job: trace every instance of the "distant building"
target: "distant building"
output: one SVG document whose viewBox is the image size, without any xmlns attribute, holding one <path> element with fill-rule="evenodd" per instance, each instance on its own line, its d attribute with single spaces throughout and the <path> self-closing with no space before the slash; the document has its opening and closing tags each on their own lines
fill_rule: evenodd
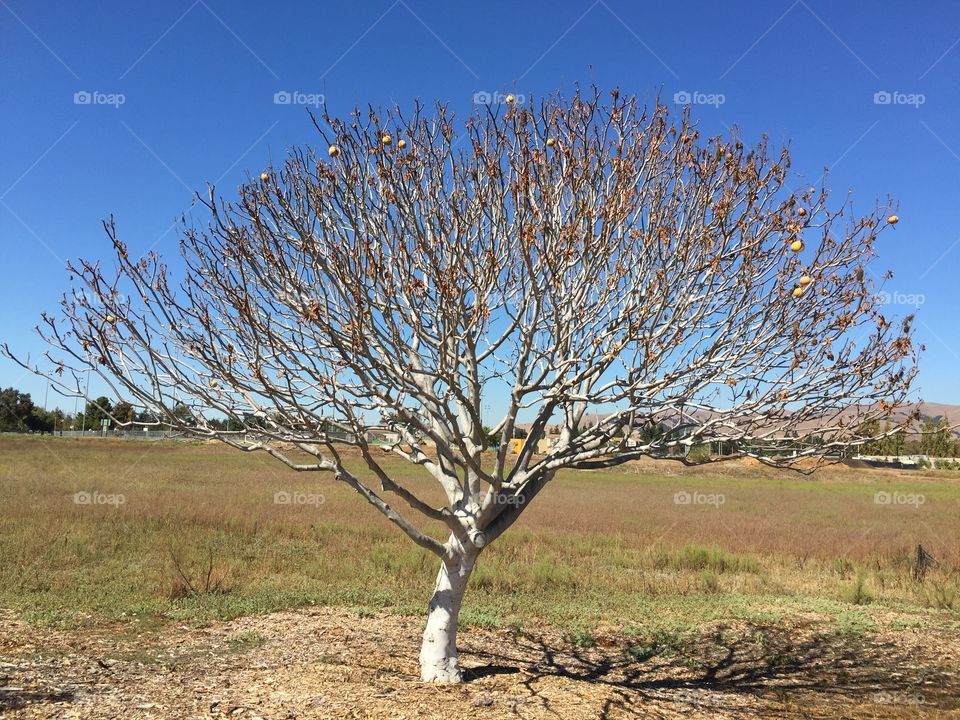
<svg viewBox="0 0 960 720">
<path fill-rule="evenodd" d="M 546 454 L 553 448 L 554 440 L 550 438 L 541 438 L 537 443 L 535 453 L 540 454 Z M 511 452 L 515 454 L 520 454 L 527 442 L 528 438 L 513 438 L 510 442 Z"/>
<path fill-rule="evenodd" d="M 396 431 L 380 428 L 374 428 L 366 430 L 366 439 L 368 443 L 379 444 L 393 445 L 400 441 L 400 434 Z"/>
</svg>

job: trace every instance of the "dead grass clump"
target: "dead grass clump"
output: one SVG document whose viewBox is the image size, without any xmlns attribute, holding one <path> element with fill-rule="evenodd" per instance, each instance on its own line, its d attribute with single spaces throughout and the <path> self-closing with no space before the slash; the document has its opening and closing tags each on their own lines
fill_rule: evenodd
<svg viewBox="0 0 960 720">
<path fill-rule="evenodd" d="M 202 558 L 190 558 L 180 549 L 171 549 L 169 553 L 166 574 L 168 579 L 166 597 L 171 600 L 210 595 L 219 595 L 229 592 L 228 577 L 229 571 L 222 563 L 215 560 L 214 549 L 210 546 Z"/>
</svg>

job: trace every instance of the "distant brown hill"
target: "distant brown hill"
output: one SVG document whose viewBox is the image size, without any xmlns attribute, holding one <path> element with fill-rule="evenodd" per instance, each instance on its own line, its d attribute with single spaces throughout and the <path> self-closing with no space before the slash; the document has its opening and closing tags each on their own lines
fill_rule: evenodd
<svg viewBox="0 0 960 720">
<path fill-rule="evenodd" d="M 903 423 L 913 415 L 918 406 L 920 410 L 920 422 L 913 422 L 910 428 L 913 432 L 918 432 L 923 421 L 929 418 L 937 422 L 944 418 L 948 419 L 952 424 L 957 426 L 953 432 L 954 436 L 960 438 L 960 405 L 930 402 L 907 404 L 894 412 L 890 417 L 890 421 L 896 424 Z M 800 425 L 799 432 L 815 432 L 822 425 L 816 421 L 811 421 Z M 584 417 L 584 424 L 591 425 L 600 422 L 607 416 L 600 414 L 589 414 Z M 694 411 L 693 415 L 700 419 L 707 419 L 710 415 L 705 411 Z M 518 423 L 517 428 L 529 431 L 531 423 Z M 852 417 L 856 414 L 852 408 L 848 413 L 843 413 L 840 415 Z M 667 420 L 668 426 L 671 421 Z"/>
<path fill-rule="evenodd" d="M 935 420 L 939 420 L 945 417 L 949 419 L 952 423 L 960 422 L 960 405 L 954 405 L 941 403 L 923 402 L 920 407 L 922 416 L 931 418 Z"/>
</svg>

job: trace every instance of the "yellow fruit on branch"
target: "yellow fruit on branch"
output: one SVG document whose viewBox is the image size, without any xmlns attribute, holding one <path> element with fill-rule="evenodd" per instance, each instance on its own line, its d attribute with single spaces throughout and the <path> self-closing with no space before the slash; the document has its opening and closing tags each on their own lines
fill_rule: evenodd
<svg viewBox="0 0 960 720">
<path fill-rule="evenodd" d="M 798 253 L 802 251 L 805 247 L 803 242 L 799 239 L 793 241 L 790 246 L 791 250 Z"/>
<path fill-rule="evenodd" d="M 554 146 L 556 142 L 555 138 L 548 138 L 546 141 L 546 146 L 548 147 L 552 147 Z"/>
<path fill-rule="evenodd" d="M 899 222 L 899 218 L 896 214 L 892 214 L 887 218 L 887 222 L 891 225 L 895 225 Z"/>
<path fill-rule="evenodd" d="M 803 295 L 804 291 L 803 287 L 798 286 L 793 289 L 793 296 L 797 298 L 801 297 Z"/>
<path fill-rule="evenodd" d="M 212 388 L 216 388 L 218 383 L 217 382 L 214 378 L 210 382 L 210 387 Z"/>
<path fill-rule="evenodd" d="M 807 212 L 805 208 L 801 207 L 797 209 L 797 214 L 802 217 L 806 215 Z"/>
<path fill-rule="evenodd" d="M 392 142 L 392 138 L 389 134 L 385 134 L 381 136 L 381 141 L 384 146 L 389 146 Z"/>
<path fill-rule="evenodd" d="M 398 142 L 398 148 L 402 150 L 402 149 L 406 148 L 407 144 L 407 143 L 404 139 L 400 139 Z"/>
<path fill-rule="evenodd" d="M 115 316 L 111 315 L 107 315 L 105 319 L 106 319 L 107 322 L 111 324 L 115 324 L 117 320 Z"/>
<path fill-rule="evenodd" d="M 513 94 L 508 94 L 505 99 L 508 104 L 513 104 L 511 103 L 515 102 L 515 98 Z"/>
<path fill-rule="evenodd" d="M 809 285 L 811 281 L 810 277 L 805 275 L 800 278 L 799 282 L 801 286 L 805 286 Z"/>
<path fill-rule="evenodd" d="M 266 172 L 262 172 L 260 176 L 260 180 L 264 182 L 268 181 L 270 179 L 270 175 L 269 173 L 265 171 Z"/>
<path fill-rule="evenodd" d="M 333 158 L 337 157 L 340 153 L 340 149 L 335 145 L 330 145 L 328 149 L 328 153 L 329 157 Z"/>
</svg>

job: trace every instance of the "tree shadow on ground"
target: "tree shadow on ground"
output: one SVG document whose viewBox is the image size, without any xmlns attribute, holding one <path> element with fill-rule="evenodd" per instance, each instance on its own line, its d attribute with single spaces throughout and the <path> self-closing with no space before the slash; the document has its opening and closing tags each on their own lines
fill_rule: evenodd
<svg viewBox="0 0 960 720">
<path fill-rule="evenodd" d="M 835 716 L 838 706 L 865 703 L 945 709 L 960 707 L 960 686 L 953 673 L 889 640 L 767 625 L 753 625 L 734 631 L 717 631 L 683 639 L 611 637 L 599 638 L 596 646 L 589 647 L 532 633 L 520 633 L 496 650 L 467 651 L 474 657 L 489 663 L 467 671 L 466 680 L 511 673 L 523 673 L 523 683 L 533 697 L 539 694 L 537 685 L 545 678 L 558 677 L 605 688 L 608 695 L 601 717 L 607 717 L 614 708 L 629 714 L 642 711 L 647 699 L 688 704 L 691 710 L 717 709 L 744 704 L 767 704 L 772 708 L 802 696 L 822 709 L 825 717 Z"/>
<path fill-rule="evenodd" d="M 73 702 L 74 694 L 68 691 L 39 689 L 34 691 L 28 689 L 15 688 L 0 688 L 0 713 L 21 709 L 29 705 L 65 702 Z"/>
</svg>

